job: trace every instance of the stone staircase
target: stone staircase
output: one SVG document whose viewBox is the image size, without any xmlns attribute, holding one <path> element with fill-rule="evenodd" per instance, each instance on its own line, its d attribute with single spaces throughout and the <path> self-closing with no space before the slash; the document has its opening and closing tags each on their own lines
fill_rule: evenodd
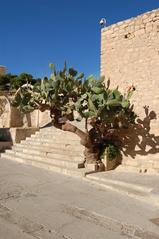
<svg viewBox="0 0 159 239">
<path fill-rule="evenodd" d="M 80 143 L 79 137 L 69 132 L 64 132 L 54 127 L 47 127 L 41 129 L 30 137 L 26 138 L 26 140 L 22 140 L 20 144 L 14 144 L 11 150 L 5 150 L 7 151 L 0 156 L 5 159 L 14 160 L 20 163 L 22 163 L 61 173 L 67 174 L 73 176 L 83 176 L 94 171 L 89 168 L 84 168 L 83 161 L 84 157 L 83 153 L 84 147 Z"/>
<path fill-rule="evenodd" d="M 6 152 L 0 155 L 3 158 L 17 161 L 17 162 L 26 164 L 61 173 L 67 174 L 73 176 L 85 176 L 88 174 L 95 172 L 95 165 L 87 165 L 85 169 L 83 163 L 84 156 L 83 153 L 84 147 L 80 143 L 79 137 L 72 133 L 68 132 L 64 132 L 52 126 L 48 126 L 41 129 L 33 135 L 31 137 L 27 137 L 26 140 L 22 140 L 20 144 L 14 144 L 11 150 L 6 150 Z M 127 157 L 123 159 L 122 164 L 116 168 L 116 172 L 126 172 L 151 173 L 159 173 L 159 153 L 153 153 L 155 154 L 142 155 L 138 155 L 134 158 Z M 78 123 L 78 127 L 83 129 L 83 122 Z"/>
</svg>

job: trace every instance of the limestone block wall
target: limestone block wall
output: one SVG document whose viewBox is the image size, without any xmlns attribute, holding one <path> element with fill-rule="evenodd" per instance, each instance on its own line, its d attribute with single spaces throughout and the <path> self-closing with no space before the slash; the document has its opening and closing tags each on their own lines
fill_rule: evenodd
<svg viewBox="0 0 159 239">
<path fill-rule="evenodd" d="M 3 113 L 0 116 L 0 128 L 20 127 L 26 128 L 29 127 L 35 127 L 35 128 L 44 126 L 45 125 L 51 121 L 50 115 L 48 111 L 42 112 L 41 112 L 38 110 L 36 110 L 30 113 L 26 114 L 25 114 L 21 112 L 17 109 L 16 108 L 11 106 L 10 103 L 5 96 L 0 96 L 0 104 L 2 104 L 2 102 L 5 104 Z"/>
<path fill-rule="evenodd" d="M 10 121 L 10 105 L 6 97 L 2 97 L 1 95 L 0 100 L 0 105 L 1 109 L 0 114 L 0 128 L 7 127 L 9 127 Z"/>
<path fill-rule="evenodd" d="M 142 148 L 142 154 L 139 155 L 145 160 L 151 159 L 154 154 L 158 153 L 159 144 L 157 136 L 159 135 L 159 8 L 150 12 L 147 12 L 134 18 L 129 19 L 107 27 L 101 30 L 101 63 L 100 67 L 101 75 L 104 75 L 111 80 L 111 86 L 113 87 L 118 85 L 123 92 L 132 84 L 136 86 L 136 92 L 135 92 L 132 100 L 135 106 L 135 110 L 141 119 L 140 123 L 143 130 L 147 128 L 150 142 L 146 146 Z M 138 138 L 138 142 L 144 141 L 146 145 L 146 132 Z M 150 136 L 150 134 L 155 134 L 155 139 Z M 138 148 L 139 152 L 141 149 L 140 146 Z M 145 106 L 150 106 L 148 107 L 142 108 Z"/>
</svg>

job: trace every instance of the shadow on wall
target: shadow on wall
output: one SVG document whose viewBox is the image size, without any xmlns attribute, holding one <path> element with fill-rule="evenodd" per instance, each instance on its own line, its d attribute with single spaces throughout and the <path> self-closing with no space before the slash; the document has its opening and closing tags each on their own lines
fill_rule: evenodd
<svg viewBox="0 0 159 239">
<path fill-rule="evenodd" d="M 21 112 L 16 108 L 15 107 L 11 107 L 10 122 L 10 127 L 30 127 L 32 126 L 31 117 L 31 113 L 25 114 Z"/>
<path fill-rule="evenodd" d="M 10 149 L 13 144 L 12 135 L 11 137 L 10 129 L 8 128 L 0 128 L 0 152 L 4 152 L 6 148 L 7 149 Z"/>
<path fill-rule="evenodd" d="M 142 155 L 142 156 L 146 155 L 159 153 L 159 134 L 158 136 L 154 135 L 156 134 L 150 133 L 151 127 L 151 121 L 157 118 L 155 112 L 153 111 L 149 111 L 149 106 L 144 106 L 145 116 L 143 120 L 139 118 L 134 126 L 130 128 L 128 133 L 126 134 L 128 135 L 121 135 L 122 144 L 122 148 L 121 150 L 124 156 L 134 158 L 138 155 Z"/>
<path fill-rule="evenodd" d="M 12 145 L 16 143 L 20 143 L 21 141 L 26 139 L 26 137 L 30 137 L 31 135 L 36 133 L 36 131 L 40 130 L 37 128 L 24 128 L 18 127 L 20 128 L 0 128 L 0 152 L 3 151 L 5 150 L 3 149 L 7 149 L 11 148 Z"/>
</svg>

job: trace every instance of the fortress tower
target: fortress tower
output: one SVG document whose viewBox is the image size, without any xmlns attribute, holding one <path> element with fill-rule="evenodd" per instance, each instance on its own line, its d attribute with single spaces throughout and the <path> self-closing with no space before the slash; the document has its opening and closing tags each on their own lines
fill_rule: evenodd
<svg viewBox="0 0 159 239">
<path fill-rule="evenodd" d="M 101 75 L 105 75 L 107 79 L 110 78 L 111 86 L 112 88 L 118 86 L 121 91 L 125 92 L 129 86 L 134 85 L 136 89 L 131 100 L 134 105 L 135 111 L 140 119 L 140 132 L 135 132 L 134 136 L 132 136 L 133 132 L 131 132 L 129 142 L 131 141 L 131 146 L 125 153 L 126 157 L 123 156 L 123 163 L 133 167 L 141 167 L 145 168 L 145 172 L 149 168 L 154 168 L 159 170 L 159 94 L 159 9 L 156 9 L 133 18 L 116 23 L 107 27 L 102 28 L 101 33 L 101 60 L 100 69 Z"/>
</svg>

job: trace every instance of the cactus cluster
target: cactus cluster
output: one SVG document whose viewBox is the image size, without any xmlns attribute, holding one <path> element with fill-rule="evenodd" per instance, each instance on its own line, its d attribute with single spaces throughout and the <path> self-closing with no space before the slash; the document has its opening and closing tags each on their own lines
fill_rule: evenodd
<svg viewBox="0 0 159 239">
<path fill-rule="evenodd" d="M 50 66 L 53 71 L 49 80 L 46 78 L 34 85 L 26 84 L 20 87 L 16 93 L 12 105 L 24 112 L 30 112 L 37 108 L 42 111 L 49 110 L 54 126 L 61 128 L 66 124 L 65 130 L 67 130 L 78 133 L 80 137 L 85 139 L 85 147 L 89 149 L 87 154 L 93 155 L 99 155 L 99 149 L 104 147 L 100 145 L 107 145 L 107 142 L 111 140 L 115 129 L 126 128 L 131 124 L 135 122 L 136 115 L 134 112 L 133 107 L 130 103 L 130 99 L 135 89 L 134 87 L 130 87 L 126 94 L 122 95 L 117 86 L 114 90 L 110 88 L 110 79 L 106 83 L 104 76 L 96 80 L 92 75 L 85 79 L 83 73 L 78 74 L 77 71 L 72 68 L 67 69 L 65 62 L 64 68 L 60 71 L 56 71 L 55 67 L 52 63 Z M 87 124 L 91 124 L 91 130 L 87 131 L 87 135 L 66 123 L 69 121 L 73 121 L 75 120 L 80 121 L 84 118 L 86 121 L 86 130 L 87 128 Z"/>
<path fill-rule="evenodd" d="M 133 108 L 130 104 L 130 98 L 132 93 L 135 89 L 130 89 L 126 95 L 122 95 L 118 88 L 114 89 L 110 89 L 110 80 L 108 80 L 106 85 L 104 77 L 100 77 L 99 79 L 95 79 L 92 75 L 84 79 L 84 74 L 82 73 L 78 74 L 77 71 L 70 67 L 67 71 L 66 62 L 62 71 L 57 71 L 52 63 L 50 65 L 52 72 L 51 76 L 49 80 L 46 78 L 37 83 L 33 85 L 27 84 L 19 88 L 15 95 L 12 105 L 19 108 L 22 112 L 30 112 L 36 109 L 40 109 L 42 112 L 46 109 L 50 110 L 52 118 L 53 118 L 57 111 L 60 112 L 60 120 L 76 120 L 80 121 L 84 118 L 89 119 L 90 124 L 106 124 L 112 127 L 118 127 L 125 126 L 129 122 L 133 122 L 135 118 L 135 115 L 133 111 Z M 78 112 L 78 117 L 74 119 L 74 111 Z"/>
</svg>

